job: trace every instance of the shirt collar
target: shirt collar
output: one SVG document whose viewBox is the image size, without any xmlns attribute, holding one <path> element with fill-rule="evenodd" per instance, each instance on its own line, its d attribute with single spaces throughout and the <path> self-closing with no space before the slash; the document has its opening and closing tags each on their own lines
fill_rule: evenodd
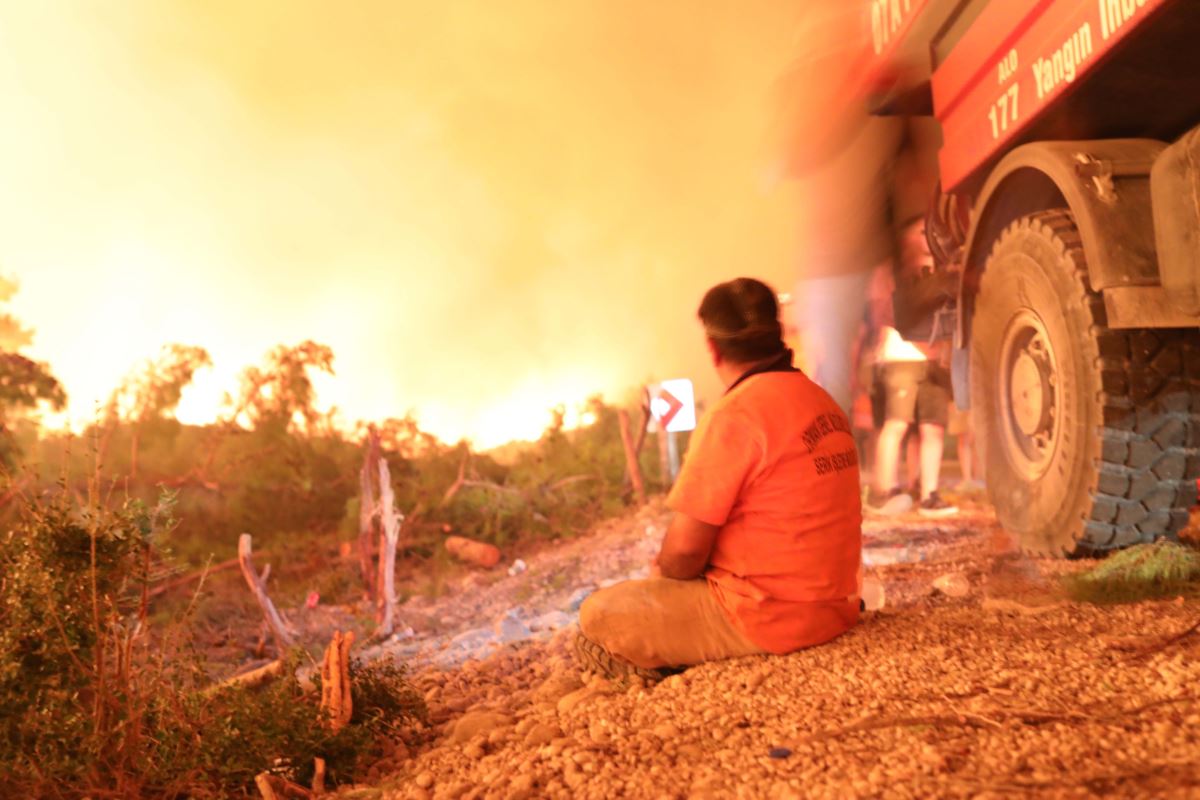
<svg viewBox="0 0 1200 800">
<path fill-rule="evenodd" d="M 793 351 L 786 348 L 781 355 L 770 361 L 761 363 L 751 368 L 744 373 L 726 390 L 726 394 L 730 393 L 738 386 L 749 378 L 755 375 L 772 372 L 799 372 L 800 370 L 793 365 Z"/>
</svg>

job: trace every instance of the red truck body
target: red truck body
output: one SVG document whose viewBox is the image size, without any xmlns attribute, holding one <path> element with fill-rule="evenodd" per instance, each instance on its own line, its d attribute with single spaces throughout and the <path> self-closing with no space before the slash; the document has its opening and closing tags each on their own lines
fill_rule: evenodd
<svg viewBox="0 0 1200 800">
<path fill-rule="evenodd" d="M 899 73 L 915 69 L 919 80 L 927 80 L 932 96 L 932 111 L 941 124 L 945 143 L 940 159 L 942 185 L 948 193 L 959 190 L 984 167 L 1021 142 L 1036 138 L 1067 138 L 1061 135 L 1031 136 L 1051 113 L 1063 111 L 1065 98 L 1081 86 L 1126 42 L 1165 14 L 1195 0 L 874 0 L 868 0 L 866 21 L 873 50 L 847 90 L 847 96 L 869 94 L 894 82 Z M 1078 139 L 1103 134 L 1087 123 L 1096 115 L 1094 107 L 1081 114 L 1068 132 L 1061 124 L 1053 127 Z M 1115 93 L 1109 83 L 1108 101 L 1119 104 L 1138 89 L 1132 84 Z"/>
<path fill-rule="evenodd" d="M 943 185 L 952 192 L 999 152 L 1009 150 L 1032 125 L 1152 15 L 1181 0 L 1116 0 L 1006 0 L 989 4 L 933 75 L 932 85 L 935 113 L 941 124 L 945 142 L 940 158 Z"/>
<path fill-rule="evenodd" d="M 984 444 L 988 489 L 1000 520 L 1031 551 L 1054 554 L 1102 552 L 1178 534 L 1196 500 L 1200 465 L 1200 0 L 862 0 L 866 32 L 841 97 L 879 113 L 935 121 L 943 139 L 937 160 L 939 188 L 925 221 L 934 263 L 897 281 L 894 304 L 915 336 L 925 316 L 934 316 L 933 337 L 952 329 L 955 400 L 972 410 L 976 434 Z"/>
</svg>

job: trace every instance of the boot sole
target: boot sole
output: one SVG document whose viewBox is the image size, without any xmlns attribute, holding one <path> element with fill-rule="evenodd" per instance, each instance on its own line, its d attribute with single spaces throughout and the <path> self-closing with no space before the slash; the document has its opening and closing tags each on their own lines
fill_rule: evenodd
<svg viewBox="0 0 1200 800">
<path fill-rule="evenodd" d="M 574 643 L 574 653 L 577 661 L 582 668 L 610 679 L 626 679 L 636 677 L 650 683 L 658 683 L 668 674 L 662 670 L 639 668 L 615 656 L 596 643 L 587 638 L 581 633 L 577 633 Z"/>
</svg>

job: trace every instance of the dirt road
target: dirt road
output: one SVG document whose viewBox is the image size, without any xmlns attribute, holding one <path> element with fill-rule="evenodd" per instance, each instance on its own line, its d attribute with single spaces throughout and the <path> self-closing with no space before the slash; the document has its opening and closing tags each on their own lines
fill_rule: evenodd
<svg viewBox="0 0 1200 800">
<path fill-rule="evenodd" d="M 887 605 L 834 643 L 783 657 L 755 657 L 697 667 L 653 687 L 623 686 L 579 675 L 568 652 L 572 609 L 591 585 L 640 572 L 655 547 L 667 518 L 661 506 L 652 506 L 581 539 L 541 553 L 519 575 L 479 574 L 438 601 L 409 603 L 403 609 L 418 635 L 387 647 L 418 667 L 414 676 L 430 704 L 434 723 L 374 769 L 370 785 L 347 792 L 355 796 L 393 798 L 702 798 L 1095 796 L 1200 797 L 1200 635 L 1161 645 L 1200 617 L 1200 602 L 1178 600 L 1103 607 L 1067 602 L 1056 591 L 1055 575 L 1085 564 L 1025 559 L 1013 552 L 986 509 L 974 505 L 950 520 L 869 520 L 865 529 L 868 572 L 886 585 Z"/>
</svg>

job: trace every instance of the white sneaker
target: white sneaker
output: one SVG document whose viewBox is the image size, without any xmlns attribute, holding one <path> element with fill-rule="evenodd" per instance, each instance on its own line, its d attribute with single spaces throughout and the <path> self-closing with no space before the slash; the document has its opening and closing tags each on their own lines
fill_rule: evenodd
<svg viewBox="0 0 1200 800">
<path fill-rule="evenodd" d="M 912 510 L 914 503 L 913 497 L 900 488 L 894 488 L 886 500 L 881 504 L 870 509 L 873 513 L 883 516 L 893 516 L 903 514 Z"/>
</svg>

